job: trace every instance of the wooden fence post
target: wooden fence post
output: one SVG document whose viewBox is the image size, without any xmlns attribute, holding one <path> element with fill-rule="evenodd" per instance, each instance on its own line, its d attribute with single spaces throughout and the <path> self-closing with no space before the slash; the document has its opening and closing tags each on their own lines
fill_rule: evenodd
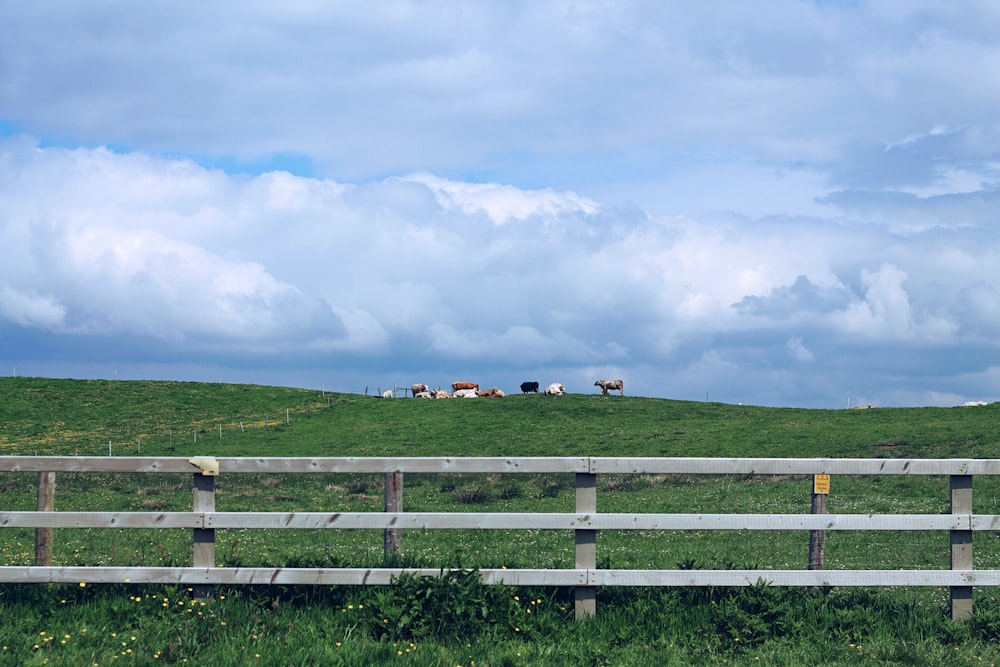
<svg viewBox="0 0 1000 667">
<path fill-rule="evenodd" d="M 813 475 L 813 488 L 811 504 L 811 513 L 814 515 L 827 513 L 827 501 L 830 485 L 829 475 Z M 810 530 L 808 570 L 824 570 L 825 530 Z"/>
<path fill-rule="evenodd" d="M 596 569 L 596 530 L 581 529 L 575 531 L 575 569 L 591 570 Z M 596 491 L 596 474 L 588 473 L 576 473 L 576 497 L 575 512 L 580 513 L 591 514 L 597 512 Z M 577 620 L 596 615 L 596 587 L 590 586 L 578 586 L 574 588 L 575 606 L 575 616 Z"/>
<path fill-rule="evenodd" d="M 402 511 L 403 472 L 393 472 L 384 474 L 384 511 L 394 513 Z M 389 562 L 396 562 L 400 558 L 402 533 L 401 529 L 384 529 L 384 561 Z"/>
<path fill-rule="evenodd" d="M 37 511 L 54 511 L 55 484 L 55 472 L 39 472 L 38 477 L 37 502 Z M 51 566 L 52 560 L 53 528 L 35 528 L 35 566 Z"/>
<path fill-rule="evenodd" d="M 971 530 L 951 530 L 950 534 L 951 556 L 951 570 L 973 570 L 973 543 Z M 951 500 L 950 504 L 951 514 L 971 515 L 973 511 L 972 496 L 972 475 L 950 475 Z M 971 617 L 973 604 L 973 586 L 951 586 L 950 591 L 951 615 L 954 620 L 967 620 Z"/>
<path fill-rule="evenodd" d="M 208 568 L 215 567 L 215 530 L 210 528 L 194 528 L 193 533 L 194 546 L 193 559 L 193 566 Z M 215 495 L 214 491 L 215 481 L 214 475 L 206 474 L 202 471 L 194 474 L 194 489 L 193 512 L 215 512 Z M 213 587 L 207 584 L 193 586 L 193 594 L 195 598 L 211 598 Z"/>
</svg>

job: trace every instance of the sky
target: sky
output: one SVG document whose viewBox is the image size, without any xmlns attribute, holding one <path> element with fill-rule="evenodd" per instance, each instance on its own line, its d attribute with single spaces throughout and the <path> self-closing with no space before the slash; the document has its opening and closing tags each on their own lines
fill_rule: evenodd
<svg viewBox="0 0 1000 667">
<path fill-rule="evenodd" d="M 595 379 L 623 379 L 626 395 L 805 408 L 952 406 L 1000 398 L 1000 9 L 992 0 L 760 1 L 531 0 L 241 1 L 0 0 L 0 375 L 254 383 L 365 393 L 418 382 L 441 387 L 459 379 L 516 393 L 520 381 L 560 382 L 572 393 L 596 393 Z"/>
</svg>

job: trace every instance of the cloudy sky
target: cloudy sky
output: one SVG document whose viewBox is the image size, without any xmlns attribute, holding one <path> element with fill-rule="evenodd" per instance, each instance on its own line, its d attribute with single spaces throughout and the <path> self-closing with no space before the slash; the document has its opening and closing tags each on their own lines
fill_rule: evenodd
<svg viewBox="0 0 1000 667">
<path fill-rule="evenodd" d="M 461 379 L 516 392 L 519 381 L 564 382 L 569 392 L 594 392 L 597 377 L 623 378 L 626 394 L 792 407 L 953 405 L 1000 398 L 1000 5 L 990 0 L 720 1 L 504 1 L 268 2 L 0 0 L 0 375 L 249 382 L 360 392 L 415 382 L 442 385 Z"/>
</svg>

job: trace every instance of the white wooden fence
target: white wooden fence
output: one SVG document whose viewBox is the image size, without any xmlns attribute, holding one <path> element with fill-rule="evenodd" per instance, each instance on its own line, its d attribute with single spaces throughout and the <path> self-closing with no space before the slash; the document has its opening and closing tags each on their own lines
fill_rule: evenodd
<svg viewBox="0 0 1000 667">
<path fill-rule="evenodd" d="M 595 614 L 597 586 L 748 586 L 764 582 L 778 586 L 929 586 L 950 588 L 952 617 L 964 620 L 971 615 L 973 586 L 1000 586 L 1000 570 L 973 570 L 972 532 L 1000 530 L 1000 515 L 974 515 L 972 505 L 972 477 L 1000 475 L 1000 459 L 787 459 L 767 458 L 449 457 L 295 458 L 63 457 L 0 456 L 0 472 L 39 473 L 39 491 L 47 487 L 46 476 L 56 473 L 193 473 L 193 506 L 190 512 L 70 512 L 40 511 L 4 511 L 0 499 L 0 527 L 47 529 L 61 528 L 189 528 L 193 530 L 193 564 L 189 567 L 0 566 L 0 582 L 105 583 L 167 583 L 193 585 L 203 591 L 216 584 L 385 585 L 403 572 L 427 576 L 440 576 L 440 569 L 392 568 L 283 568 L 217 567 L 215 557 L 215 529 L 439 529 L 568 530 L 575 534 L 575 565 L 573 569 L 484 569 L 479 572 L 484 584 L 574 587 L 577 618 Z M 774 530 L 949 531 L 951 570 L 626 570 L 597 568 L 596 533 L 600 530 Z M 576 474 L 576 501 L 573 513 L 387 512 L 216 512 L 214 488 L 216 476 L 249 473 L 289 474 L 330 473 L 409 473 Z M 886 475 L 947 476 L 950 480 L 950 514 L 716 514 L 597 513 L 597 475 L 636 474 L 713 475 Z"/>
</svg>

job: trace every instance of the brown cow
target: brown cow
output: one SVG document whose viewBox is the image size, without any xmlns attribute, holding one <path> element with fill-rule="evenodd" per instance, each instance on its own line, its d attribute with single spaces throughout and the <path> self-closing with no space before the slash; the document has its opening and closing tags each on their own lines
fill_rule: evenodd
<svg viewBox="0 0 1000 667">
<path fill-rule="evenodd" d="M 426 384 L 416 383 L 411 386 L 411 393 L 414 397 L 419 393 L 423 392 L 427 392 L 429 389 Z"/>
<path fill-rule="evenodd" d="M 610 390 L 616 390 L 620 391 L 622 396 L 624 395 L 623 382 L 620 378 L 616 380 L 597 380 L 594 385 L 600 387 L 602 395 L 608 395 Z"/>
<path fill-rule="evenodd" d="M 463 382 L 452 382 L 452 388 L 453 392 L 462 389 L 472 389 L 478 391 L 479 389 L 479 385 L 475 383 Z"/>
</svg>

